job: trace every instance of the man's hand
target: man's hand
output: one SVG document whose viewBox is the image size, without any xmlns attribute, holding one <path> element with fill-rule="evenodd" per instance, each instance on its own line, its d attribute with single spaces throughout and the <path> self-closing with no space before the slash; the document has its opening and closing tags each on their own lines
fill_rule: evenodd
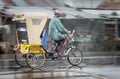
<svg viewBox="0 0 120 79">
<path fill-rule="evenodd" d="M 69 34 L 69 37 L 72 38 L 73 36 L 73 34 Z"/>
<path fill-rule="evenodd" d="M 69 35 L 71 32 L 72 31 L 68 31 Z"/>
</svg>

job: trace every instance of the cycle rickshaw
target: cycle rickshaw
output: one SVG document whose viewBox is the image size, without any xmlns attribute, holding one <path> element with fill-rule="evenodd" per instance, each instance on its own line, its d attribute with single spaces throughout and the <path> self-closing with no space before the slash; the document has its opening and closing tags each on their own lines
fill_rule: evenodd
<svg viewBox="0 0 120 79">
<path fill-rule="evenodd" d="M 18 65 L 23 66 L 27 66 L 33 69 L 37 69 L 43 66 L 45 62 L 46 58 L 47 51 L 45 49 L 42 45 L 41 43 L 41 39 L 40 36 L 47 21 L 48 17 L 49 16 L 45 13 L 36 13 L 38 14 L 32 13 L 17 13 L 15 14 L 14 15 L 12 21 L 15 21 L 17 27 L 18 26 L 19 26 L 17 22 L 25 23 L 24 27 L 22 26 L 21 26 L 16 29 L 17 41 L 17 45 L 14 46 L 14 50 L 16 51 L 15 54 L 15 60 Z M 81 51 L 77 47 L 73 46 L 72 42 L 68 39 L 68 43 L 67 48 L 66 46 L 67 51 L 65 51 L 67 55 L 68 62 L 72 65 L 78 65 L 82 62 L 83 56 Z M 57 47 L 56 45 L 54 51 L 56 51 Z M 23 38 L 20 37 L 22 36 Z"/>
</svg>

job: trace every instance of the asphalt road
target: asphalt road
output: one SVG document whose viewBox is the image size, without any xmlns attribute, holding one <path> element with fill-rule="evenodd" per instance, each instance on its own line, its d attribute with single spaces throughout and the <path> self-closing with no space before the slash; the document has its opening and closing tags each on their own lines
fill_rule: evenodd
<svg viewBox="0 0 120 79">
<path fill-rule="evenodd" d="M 0 79 L 9 79 L 7 78 L 12 79 L 120 79 L 120 74 L 119 76 L 120 71 L 120 67 L 117 65 L 111 64 L 113 65 L 87 65 L 84 63 L 82 63 L 78 66 L 72 66 L 67 62 L 68 61 L 64 59 L 66 58 L 60 59 L 62 60 L 58 59 L 55 60 L 47 59 L 43 67 L 39 69 L 35 70 L 30 69 L 32 68 L 24 67 L 20 67 L 19 64 L 18 66 L 14 60 L 14 55 L 0 55 Z"/>
</svg>

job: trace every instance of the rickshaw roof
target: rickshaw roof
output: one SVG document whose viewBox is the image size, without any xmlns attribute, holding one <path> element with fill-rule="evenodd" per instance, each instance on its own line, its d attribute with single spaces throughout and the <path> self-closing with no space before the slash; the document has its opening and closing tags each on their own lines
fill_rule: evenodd
<svg viewBox="0 0 120 79">
<path fill-rule="evenodd" d="M 63 12 L 61 13 L 65 13 L 66 15 L 65 19 L 72 19 L 70 18 L 74 19 L 78 19 L 79 18 L 75 16 L 80 16 L 84 18 L 100 18 L 101 20 L 100 14 L 111 14 L 113 12 L 118 12 L 116 13 L 120 14 L 120 10 L 96 10 L 82 9 L 79 11 L 73 8 L 61 7 L 55 7 L 58 8 Z M 4 13 L 8 15 L 12 15 L 16 13 L 20 13 L 31 14 L 43 14 L 43 13 L 48 15 L 48 18 L 52 18 L 54 15 L 52 8 L 53 7 L 32 7 L 28 6 L 30 7 L 22 6 L 18 6 L 12 7 L 14 6 L 9 6 L 9 9 L 5 9 L 5 11 L 3 11 Z"/>
<path fill-rule="evenodd" d="M 17 7 L 10 6 L 9 9 L 5 9 L 4 13 L 9 14 L 7 15 L 12 15 L 16 13 L 20 13 L 20 12 L 24 13 L 37 14 L 44 13 L 48 14 L 48 18 L 52 18 L 54 15 L 54 10 L 53 12 L 52 7 L 31 7 L 19 6 L 15 6 Z M 79 18 L 75 16 L 79 15 L 77 16 L 82 16 L 84 18 L 101 18 L 99 16 L 89 13 L 88 13 L 84 11 L 77 11 L 77 10 L 73 8 L 61 7 L 55 7 L 58 8 L 63 12 L 61 13 L 65 13 L 66 14 L 65 19 L 70 19 L 72 18 L 75 19 Z"/>
</svg>

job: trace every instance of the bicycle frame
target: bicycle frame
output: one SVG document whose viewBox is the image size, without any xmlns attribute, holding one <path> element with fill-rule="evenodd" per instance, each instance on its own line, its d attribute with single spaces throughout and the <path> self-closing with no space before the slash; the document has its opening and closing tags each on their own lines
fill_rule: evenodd
<svg viewBox="0 0 120 79">
<path fill-rule="evenodd" d="M 64 48 L 69 49 L 69 48 L 72 48 L 73 46 L 72 44 L 74 42 L 73 36 L 72 37 L 71 39 L 69 35 L 65 35 L 66 38 L 64 39 L 67 40 L 66 47 Z M 54 47 L 53 49 L 52 52 L 48 52 L 48 55 L 49 53 L 54 53 L 54 52 L 59 53 L 58 44 L 54 40 L 52 43 L 54 45 Z M 71 34 L 73 35 L 74 34 L 75 30 L 73 30 Z M 69 47 L 69 46 L 71 46 Z M 67 47 L 67 48 L 66 47 Z M 64 51 L 65 51 L 65 50 Z M 66 55 L 66 54 L 65 55 Z"/>
<path fill-rule="evenodd" d="M 66 47 L 65 51 L 66 49 L 65 54 L 66 55 L 68 55 L 69 50 L 75 47 L 73 44 L 74 40 L 73 35 L 74 37 L 75 30 L 73 30 L 71 34 L 72 34 L 72 36 L 71 38 L 68 34 L 66 38 L 67 41 L 66 45 L 67 43 Z"/>
</svg>

